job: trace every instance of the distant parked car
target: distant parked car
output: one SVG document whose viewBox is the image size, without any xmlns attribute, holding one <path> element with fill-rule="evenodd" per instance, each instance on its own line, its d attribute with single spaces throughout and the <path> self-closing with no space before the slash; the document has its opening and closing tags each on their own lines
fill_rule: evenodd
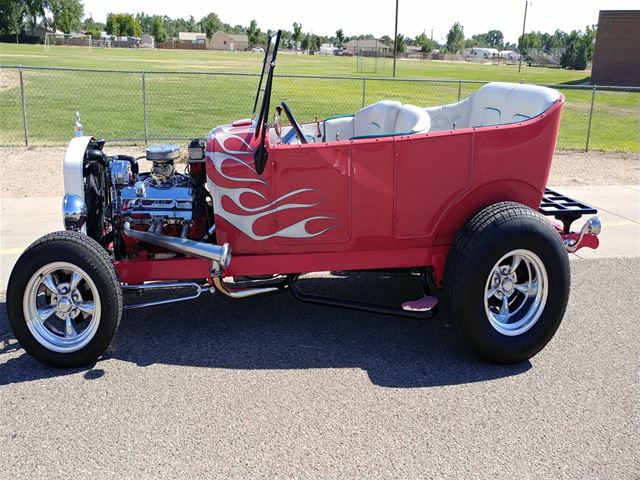
<svg viewBox="0 0 640 480">
<path fill-rule="evenodd" d="M 353 56 L 353 54 L 347 50 L 335 50 L 334 53 L 334 55 L 339 56 L 349 56 L 349 57 Z"/>
<path fill-rule="evenodd" d="M 251 49 L 251 52 L 256 53 L 264 53 L 264 49 L 261 47 L 255 47 Z"/>
</svg>

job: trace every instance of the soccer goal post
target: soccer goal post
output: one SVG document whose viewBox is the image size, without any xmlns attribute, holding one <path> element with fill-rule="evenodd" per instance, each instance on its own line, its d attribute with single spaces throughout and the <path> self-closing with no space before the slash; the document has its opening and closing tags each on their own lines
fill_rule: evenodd
<svg viewBox="0 0 640 480">
<path fill-rule="evenodd" d="M 45 51 L 49 51 L 51 46 L 69 46 L 88 47 L 90 50 L 92 46 L 92 39 L 90 35 L 74 33 L 69 34 L 59 33 L 48 33 L 45 34 Z"/>
</svg>

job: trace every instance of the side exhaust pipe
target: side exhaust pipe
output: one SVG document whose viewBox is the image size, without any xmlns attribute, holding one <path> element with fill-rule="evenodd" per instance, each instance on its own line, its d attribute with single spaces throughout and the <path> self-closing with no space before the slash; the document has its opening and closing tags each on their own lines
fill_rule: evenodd
<svg viewBox="0 0 640 480">
<path fill-rule="evenodd" d="M 229 244 L 218 245 L 198 242 L 192 240 L 147 232 L 140 231 L 132 229 L 129 222 L 124 222 L 124 233 L 128 236 L 135 239 L 173 251 L 197 257 L 209 259 L 219 264 L 222 270 L 226 269 L 229 265 L 231 260 L 231 249 Z"/>
</svg>

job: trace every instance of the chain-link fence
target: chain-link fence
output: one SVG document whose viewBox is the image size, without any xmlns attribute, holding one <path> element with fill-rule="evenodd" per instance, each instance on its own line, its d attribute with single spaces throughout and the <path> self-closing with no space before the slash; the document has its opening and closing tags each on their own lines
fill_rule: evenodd
<svg viewBox="0 0 640 480">
<path fill-rule="evenodd" d="M 0 145 L 53 145 L 66 143 L 74 133 L 75 112 L 80 111 L 85 131 L 115 142 L 143 142 L 159 140 L 179 140 L 205 136 L 213 126 L 250 116 L 253 105 L 258 76 L 252 74 L 124 71 L 26 67 L 0 67 Z M 471 94 L 486 82 L 439 80 L 398 79 L 288 75 L 276 75 L 272 99 L 287 101 L 300 121 L 309 121 L 333 115 L 354 112 L 366 105 L 385 98 L 426 107 L 455 102 Z M 640 88 L 547 85 L 560 90 L 565 95 L 566 101 L 558 144 L 558 148 L 638 152 L 640 148 Z"/>
</svg>

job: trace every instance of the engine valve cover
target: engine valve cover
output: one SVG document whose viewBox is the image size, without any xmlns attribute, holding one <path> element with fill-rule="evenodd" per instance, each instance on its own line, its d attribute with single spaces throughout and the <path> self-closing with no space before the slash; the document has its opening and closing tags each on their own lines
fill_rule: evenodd
<svg viewBox="0 0 640 480">
<path fill-rule="evenodd" d="M 156 185 L 150 182 L 145 182 L 142 195 L 139 195 L 140 191 L 136 192 L 136 186 L 128 186 L 123 188 L 121 192 L 122 210 L 123 216 L 135 219 L 150 219 L 154 217 L 163 217 L 169 219 L 191 221 L 193 203 L 191 187 Z"/>
</svg>

